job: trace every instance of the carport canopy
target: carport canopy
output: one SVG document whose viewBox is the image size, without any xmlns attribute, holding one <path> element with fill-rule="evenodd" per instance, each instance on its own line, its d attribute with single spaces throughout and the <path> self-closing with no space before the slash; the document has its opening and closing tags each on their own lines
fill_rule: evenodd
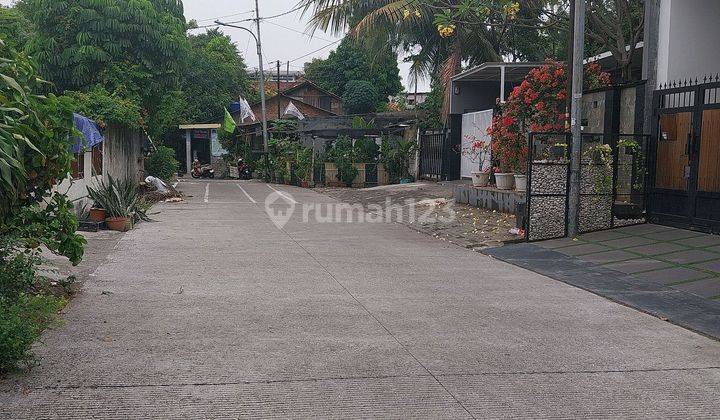
<svg viewBox="0 0 720 420">
<path fill-rule="evenodd" d="M 487 62 L 480 65 L 464 71 L 452 77 L 452 82 L 489 82 L 491 81 L 500 82 L 500 98 L 503 103 L 506 97 L 505 90 L 505 85 L 507 82 L 516 83 L 522 81 L 532 68 L 538 67 L 547 63 L 541 62 L 519 62 L 515 63 L 501 62 Z"/>
</svg>

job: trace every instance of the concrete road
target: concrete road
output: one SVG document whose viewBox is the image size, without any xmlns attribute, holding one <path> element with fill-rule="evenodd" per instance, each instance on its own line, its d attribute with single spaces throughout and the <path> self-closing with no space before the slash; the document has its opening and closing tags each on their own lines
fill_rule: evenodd
<svg viewBox="0 0 720 420">
<path fill-rule="evenodd" d="M 192 196 L 186 204 L 160 204 L 156 223 L 144 223 L 124 236 L 106 262 L 100 266 L 64 313 L 65 325 L 44 335 L 39 366 L 30 372 L 2 383 L 0 418 L 120 418 L 419 417 L 426 418 L 573 417 L 718 418 L 720 414 L 720 343 L 567 285 L 429 237 L 395 224 L 302 222 L 301 203 L 329 203 L 333 201 L 309 190 L 272 186 L 289 194 L 274 202 L 276 208 L 296 205 L 288 223 L 279 229 L 265 210 L 265 198 L 274 191 L 267 185 L 253 182 L 182 182 L 179 187 Z"/>
</svg>

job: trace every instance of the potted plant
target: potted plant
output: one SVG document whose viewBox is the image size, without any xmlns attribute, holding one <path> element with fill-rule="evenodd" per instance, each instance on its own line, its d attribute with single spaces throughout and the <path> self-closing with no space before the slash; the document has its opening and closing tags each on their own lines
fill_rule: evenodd
<svg viewBox="0 0 720 420">
<path fill-rule="evenodd" d="M 470 159 L 473 163 L 477 162 L 479 170 L 472 171 L 471 176 L 474 187 L 484 187 L 489 184 L 490 176 L 491 161 L 490 150 L 490 144 L 482 140 L 477 140 L 476 136 L 466 136 L 466 140 L 469 140 L 471 146 L 463 148 L 462 154 Z"/>
<path fill-rule="evenodd" d="M 514 181 L 514 173 L 511 171 L 504 170 L 500 167 L 495 167 L 495 180 L 497 189 L 504 190 L 509 190 L 513 189 Z"/>
<path fill-rule="evenodd" d="M 587 162 L 588 169 L 587 173 L 594 181 L 594 189 L 596 194 L 602 195 L 611 193 L 613 186 L 613 159 L 611 146 L 603 143 L 597 143 L 589 146 L 583 153 L 583 160 Z"/>
<path fill-rule="evenodd" d="M 520 172 L 514 173 L 515 190 L 519 192 L 525 192 L 527 188 L 527 176 Z"/>
<path fill-rule="evenodd" d="M 346 187 L 351 187 L 353 183 L 359 172 L 357 168 L 348 160 L 344 160 L 342 161 L 336 162 L 337 170 L 337 177 Z"/>
<path fill-rule="evenodd" d="M 98 207 L 98 206 L 97 202 L 90 208 L 89 212 L 89 216 L 90 220 L 91 220 L 98 223 L 105 221 L 106 217 L 106 213 L 105 209 Z"/>
<path fill-rule="evenodd" d="M 106 215 L 105 221 L 108 229 L 119 231 L 125 231 L 133 227 L 133 222 L 140 220 L 149 220 L 146 215 L 146 207 L 141 201 L 138 196 L 137 186 L 130 180 L 118 181 L 108 176 L 108 182 L 101 180 L 96 188 L 91 187 L 87 187 L 88 194 L 95 203 L 105 209 Z"/>
</svg>

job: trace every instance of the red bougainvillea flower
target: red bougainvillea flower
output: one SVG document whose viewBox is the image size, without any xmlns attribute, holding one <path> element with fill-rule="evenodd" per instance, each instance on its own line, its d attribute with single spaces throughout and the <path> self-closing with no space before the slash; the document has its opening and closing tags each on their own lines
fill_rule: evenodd
<svg viewBox="0 0 720 420">
<path fill-rule="evenodd" d="M 511 116 L 507 116 L 503 118 L 502 121 L 503 126 L 507 127 L 511 126 L 516 122 L 516 118 Z"/>
</svg>

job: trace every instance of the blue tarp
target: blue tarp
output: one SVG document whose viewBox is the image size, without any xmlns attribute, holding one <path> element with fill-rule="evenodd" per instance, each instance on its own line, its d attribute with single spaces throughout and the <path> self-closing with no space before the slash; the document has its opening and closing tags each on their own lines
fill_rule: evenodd
<svg viewBox="0 0 720 420">
<path fill-rule="evenodd" d="M 101 143 L 104 139 L 96 123 L 92 120 L 74 112 L 73 116 L 75 128 L 82 133 L 82 137 L 78 137 L 75 139 L 75 143 L 72 147 L 72 153 L 78 153 L 85 148 L 89 149 L 97 144 Z"/>
<path fill-rule="evenodd" d="M 231 114 L 234 113 L 238 112 L 241 108 L 241 103 L 239 102 L 233 102 L 229 104 L 228 109 Z"/>
</svg>

